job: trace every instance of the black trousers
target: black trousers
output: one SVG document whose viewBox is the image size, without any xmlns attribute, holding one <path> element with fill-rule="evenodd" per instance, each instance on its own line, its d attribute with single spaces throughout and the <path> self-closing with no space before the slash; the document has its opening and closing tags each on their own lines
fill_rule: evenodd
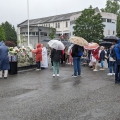
<svg viewBox="0 0 120 120">
<path fill-rule="evenodd" d="M 120 83 L 120 65 L 116 65 L 116 69 L 115 78 L 115 83 Z"/>
<path fill-rule="evenodd" d="M 41 69 L 41 62 L 40 61 L 35 63 L 37 63 L 37 69 Z"/>
</svg>

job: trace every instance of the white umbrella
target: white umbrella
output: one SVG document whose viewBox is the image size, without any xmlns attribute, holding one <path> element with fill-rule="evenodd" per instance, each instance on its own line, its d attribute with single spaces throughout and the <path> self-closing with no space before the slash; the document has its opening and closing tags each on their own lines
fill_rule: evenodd
<svg viewBox="0 0 120 120">
<path fill-rule="evenodd" d="M 48 45 L 52 48 L 56 49 L 57 50 L 64 50 L 65 48 L 64 44 L 60 41 L 56 40 L 50 40 L 48 43 Z"/>
</svg>

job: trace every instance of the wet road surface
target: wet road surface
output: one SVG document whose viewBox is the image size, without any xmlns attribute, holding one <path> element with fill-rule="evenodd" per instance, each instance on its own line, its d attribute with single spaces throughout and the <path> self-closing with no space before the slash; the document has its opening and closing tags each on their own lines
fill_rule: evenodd
<svg viewBox="0 0 120 120">
<path fill-rule="evenodd" d="M 23 72 L 16 75 L 11 75 L 6 79 L 0 79 L 0 120 L 120 120 L 120 85 L 114 85 L 114 76 L 107 76 L 108 70 L 103 71 L 93 72 L 90 68 L 86 67 L 82 67 L 82 77 L 72 78 L 71 76 L 73 72 L 72 66 L 60 67 L 60 77 L 52 78 L 52 70 L 49 68 L 45 70 L 37 71 L 33 70 L 28 72 Z"/>
</svg>

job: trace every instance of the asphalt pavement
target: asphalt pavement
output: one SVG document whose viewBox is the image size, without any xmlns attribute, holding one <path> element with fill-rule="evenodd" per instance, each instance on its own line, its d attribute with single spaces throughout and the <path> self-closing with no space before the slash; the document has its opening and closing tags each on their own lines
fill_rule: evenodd
<svg viewBox="0 0 120 120">
<path fill-rule="evenodd" d="M 68 65 L 60 68 L 60 77 L 52 78 L 52 71 L 50 67 L 46 69 L 39 71 L 32 70 L 25 72 L 20 72 L 16 75 L 9 75 L 8 79 L 0 79 L 0 120 L 120 120 L 120 85 L 114 84 L 114 76 L 107 76 L 108 71 L 107 67 L 104 71 L 93 72 L 90 68 L 86 67 L 82 67 L 82 73 L 81 77 L 73 78 L 71 76 L 73 73 L 73 66 Z"/>
</svg>

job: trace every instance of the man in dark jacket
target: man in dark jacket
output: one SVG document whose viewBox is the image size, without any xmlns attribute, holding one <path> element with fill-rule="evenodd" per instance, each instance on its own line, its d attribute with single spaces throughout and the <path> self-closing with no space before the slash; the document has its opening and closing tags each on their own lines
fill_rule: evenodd
<svg viewBox="0 0 120 120">
<path fill-rule="evenodd" d="M 120 84 L 120 40 L 119 38 L 118 42 L 114 47 L 114 49 L 113 58 L 116 59 L 116 69 L 115 78 L 115 82 L 116 84 Z"/>
<path fill-rule="evenodd" d="M 58 77 L 59 75 L 59 68 L 60 60 L 60 56 L 62 56 L 62 50 L 59 50 L 53 49 L 51 53 L 51 58 L 53 62 L 53 77 L 55 77 L 56 73 Z"/>
<path fill-rule="evenodd" d="M 77 75 L 80 76 L 81 74 L 81 64 L 80 66 L 81 62 L 80 64 L 81 56 L 78 55 L 79 52 L 83 53 L 84 52 L 84 48 L 78 45 L 74 45 L 72 49 L 73 65 L 74 65 L 74 75 L 73 73 L 72 77 L 77 77 Z"/>
<path fill-rule="evenodd" d="M 104 66 L 105 56 L 105 51 L 103 46 L 101 46 L 100 49 L 101 50 L 100 55 L 101 68 L 102 67 L 100 70 L 104 70 Z"/>
</svg>

